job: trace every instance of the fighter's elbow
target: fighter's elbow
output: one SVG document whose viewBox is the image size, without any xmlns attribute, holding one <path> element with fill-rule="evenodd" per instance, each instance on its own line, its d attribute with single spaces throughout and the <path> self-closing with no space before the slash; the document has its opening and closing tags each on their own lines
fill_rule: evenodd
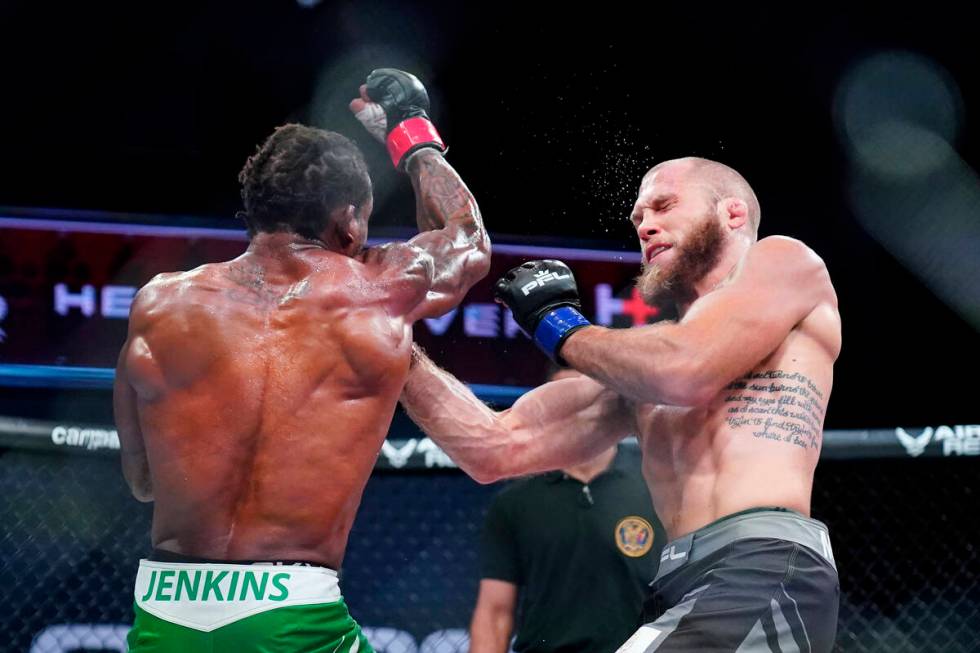
<svg viewBox="0 0 980 653">
<path fill-rule="evenodd" d="M 489 272 L 491 264 L 491 259 L 489 245 L 485 251 L 481 251 L 475 266 L 475 273 L 478 277 L 480 279 L 484 278 Z"/>
<path fill-rule="evenodd" d="M 153 502 L 154 498 L 153 493 L 152 486 L 148 483 L 136 484 L 131 484 L 130 487 L 132 494 L 136 500 L 142 503 L 148 503 Z"/>
<path fill-rule="evenodd" d="M 482 485 L 488 485 L 505 479 L 514 474 L 509 474 L 505 457 L 500 455 L 492 455 L 482 455 L 468 465 L 464 470 L 473 480 Z"/>
<path fill-rule="evenodd" d="M 148 493 L 140 492 L 134 492 L 134 496 L 138 502 L 143 503 L 153 503 L 154 499 L 152 492 Z"/>
<path fill-rule="evenodd" d="M 496 471 L 485 465 L 472 466 L 464 470 L 473 480 L 482 485 L 488 485 L 499 481 L 505 478 Z"/>
<path fill-rule="evenodd" d="M 147 463 L 144 458 L 135 462 L 129 461 L 124 461 L 123 474 L 125 480 L 132 494 L 139 502 L 144 503 L 152 502 L 154 498 L 153 493 L 152 481 Z"/>
<path fill-rule="evenodd" d="M 475 238 L 473 248 L 468 258 L 466 268 L 466 275 L 471 285 L 484 278 L 489 273 L 491 262 L 491 245 L 485 231 L 481 231 L 481 235 Z"/>
<path fill-rule="evenodd" d="M 489 484 L 515 477 L 524 475 L 533 471 L 528 464 L 530 459 L 532 442 L 523 437 L 518 433 L 502 428 L 494 433 L 487 436 L 487 441 L 494 443 L 485 449 L 474 461 L 471 475 L 478 483 Z"/>
</svg>

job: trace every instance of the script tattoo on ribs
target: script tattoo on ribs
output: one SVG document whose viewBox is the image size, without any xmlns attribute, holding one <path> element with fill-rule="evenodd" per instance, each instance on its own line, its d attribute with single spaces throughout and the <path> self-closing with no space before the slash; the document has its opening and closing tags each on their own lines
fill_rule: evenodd
<svg viewBox="0 0 980 653">
<path fill-rule="evenodd" d="M 731 428 L 750 429 L 754 438 L 788 443 L 806 449 L 818 449 L 821 441 L 821 429 L 824 413 L 824 394 L 808 377 L 797 372 L 786 372 L 779 369 L 749 374 L 726 387 L 727 394 L 725 398 L 727 422 Z"/>
</svg>

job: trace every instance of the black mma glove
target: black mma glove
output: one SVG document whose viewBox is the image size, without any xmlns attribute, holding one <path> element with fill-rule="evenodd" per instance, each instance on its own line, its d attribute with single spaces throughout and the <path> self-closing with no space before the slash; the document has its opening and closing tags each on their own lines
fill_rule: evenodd
<svg viewBox="0 0 980 653">
<path fill-rule="evenodd" d="M 494 285 L 494 298 L 509 307 L 517 323 L 526 334 L 559 365 L 566 365 L 560 356 L 560 349 L 564 342 L 572 333 L 591 324 L 580 312 L 581 306 L 575 281 L 571 271 L 563 262 L 555 260 L 541 260 L 527 262 L 511 270 Z"/>
<path fill-rule="evenodd" d="M 386 143 L 388 151 L 396 168 L 402 169 L 408 155 L 422 148 L 431 147 L 443 152 L 447 149 L 428 116 L 429 100 L 425 87 L 414 75 L 397 69 L 389 68 L 373 70 L 366 80 L 366 91 L 369 98 L 384 110 L 386 126 Z"/>
</svg>

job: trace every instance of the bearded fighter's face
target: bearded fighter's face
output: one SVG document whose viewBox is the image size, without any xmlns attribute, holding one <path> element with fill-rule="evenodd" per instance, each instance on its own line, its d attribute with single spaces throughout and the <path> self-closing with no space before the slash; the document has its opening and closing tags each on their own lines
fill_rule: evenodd
<svg viewBox="0 0 980 653">
<path fill-rule="evenodd" d="M 644 269 L 636 282 L 641 295 L 648 304 L 658 305 L 682 299 L 693 294 L 694 285 L 713 269 L 720 259 L 726 236 L 716 206 L 716 200 L 706 185 L 690 182 L 669 167 L 648 175 L 643 181 L 631 217 L 639 239 Z"/>
</svg>

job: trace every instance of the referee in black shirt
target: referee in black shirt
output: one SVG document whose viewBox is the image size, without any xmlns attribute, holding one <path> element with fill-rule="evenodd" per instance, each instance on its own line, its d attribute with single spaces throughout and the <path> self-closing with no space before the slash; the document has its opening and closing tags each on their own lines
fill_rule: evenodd
<svg viewBox="0 0 980 653">
<path fill-rule="evenodd" d="M 641 475 L 639 449 L 620 446 L 611 448 L 590 461 L 574 467 L 515 481 L 497 496 L 488 511 L 481 544 L 482 578 L 470 630 L 470 653 L 507 653 L 516 620 L 516 653 L 614 653 L 639 626 L 647 585 L 655 576 L 666 534 L 652 507 L 649 493 Z M 562 369 L 552 379 L 578 373 Z"/>
</svg>

